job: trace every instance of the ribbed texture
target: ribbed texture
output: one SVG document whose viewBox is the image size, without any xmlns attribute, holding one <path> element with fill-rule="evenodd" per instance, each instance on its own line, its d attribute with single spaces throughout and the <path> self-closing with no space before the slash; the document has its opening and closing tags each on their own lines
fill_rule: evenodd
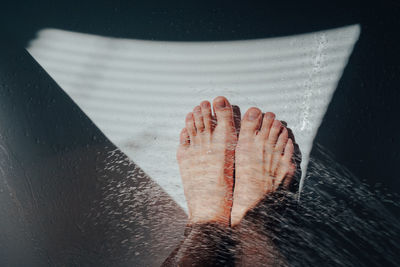
<svg viewBox="0 0 400 267">
<path fill-rule="evenodd" d="M 306 169 L 313 140 L 354 45 L 358 38 L 360 30 L 358 25 L 333 30 L 279 38 L 225 42 L 163 42 L 117 39 L 51 29 L 42 30 L 28 48 L 31 54 L 109 138 L 168 192 L 182 207 L 186 208 L 184 196 L 175 155 L 180 131 L 184 126 L 184 116 L 203 100 L 210 100 L 219 95 L 224 95 L 234 104 L 239 105 L 243 113 L 251 106 L 256 106 L 265 111 L 272 111 L 292 129 L 303 155 L 302 169 Z"/>
</svg>

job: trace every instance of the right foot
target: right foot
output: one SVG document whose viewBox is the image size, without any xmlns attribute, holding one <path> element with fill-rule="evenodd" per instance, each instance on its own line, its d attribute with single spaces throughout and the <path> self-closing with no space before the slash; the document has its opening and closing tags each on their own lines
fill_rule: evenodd
<svg viewBox="0 0 400 267">
<path fill-rule="evenodd" d="M 235 180 L 234 199 L 231 216 L 232 227 L 240 222 L 247 212 L 253 208 L 268 194 L 275 191 L 281 186 L 288 188 L 295 171 L 295 165 L 293 161 L 294 146 L 292 141 L 288 136 L 288 131 L 275 117 L 274 113 L 267 113 L 263 116 L 261 111 L 257 108 L 250 108 L 246 113 L 242 120 L 238 144 L 236 150 L 236 168 Z"/>
<path fill-rule="evenodd" d="M 229 225 L 230 221 L 230 214 L 232 203 L 234 157 L 237 138 L 234 123 L 232 107 L 225 97 L 217 97 L 213 102 L 215 117 L 212 115 L 210 102 L 204 100 L 200 106 L 196 106 L 193 111 L 186 116 L 186 128 L 183 129 L 180 136 L 180 145 L 177 152 L 177 159 L 178 161 L 188 207 L 189 219 L 189 224 L 213 222 L 225 225 Z"/>
</svg>

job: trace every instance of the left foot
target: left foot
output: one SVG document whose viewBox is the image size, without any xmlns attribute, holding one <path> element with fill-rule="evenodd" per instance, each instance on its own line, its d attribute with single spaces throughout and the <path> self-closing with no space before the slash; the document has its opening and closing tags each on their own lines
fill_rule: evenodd
<svg viewBox="0 0 400 267">
<path fill-rule="evenodd" d="M 200 106 L 196 106 L 193 111 L 186 116 L 186 128 L 183 129 L 180 136 L 180 145 L 177 152 L 177 156 L 189 213 L 189 224 L 213 222 L 219 223 L 225 225 L 229 225 L 232 202 L 234 159 L 237 137 L 234 123 L 232 107 L 226 98 L 222 97 L 217 97 L 213 102 L 215 117 L 212 115 L 210 102 L 204 100 Z"/>
</svg>

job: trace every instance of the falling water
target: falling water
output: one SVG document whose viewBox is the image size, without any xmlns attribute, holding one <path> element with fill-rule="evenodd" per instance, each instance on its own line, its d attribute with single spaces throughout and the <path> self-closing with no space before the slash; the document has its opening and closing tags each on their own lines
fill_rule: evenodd
<svg viewBox="0 0 400 267">
<path fill-rule="evenodd" d="M 337 162 L 323 147 L 316 145 L 312 154 L 303 189 L 299 203 L 295 193 L 270 195 L 261 205 L 247 215 L 244 222 L 252 220 L 253 226 L 243 230 L 247 236 L 254 236 L 254 228 L 261 235 L 272 240 L 279 252 L 291 266 L 319 266 L 323 264 L 330 266 L 399 266 L 398 252 L 400 248 L 399 242 L 400 226 L 395 214 L 399 211 L 398 196 L 389 194 L 377 187 L 370 187 Z M 102 189 L 101 201 L 93 204 L 93 211 L 89 214 L 95 223 L 90 226 L 108 231 L 101 231 L 104 254 L 118 256 L 114 262 L 129 261 L 154 266 L 158 266 L 176 246 L 183 237 L 182 235 L 185 219 L 182 213 L 173 213 L 174 209 L 166 199 L 165 195 L 159 187 L 145 177 L 148 177 L 117 151 L 111 151 L 105 159 L 108 163 L 100 182 Z M 112 172 L 126 173 L 128 178 L 117 181 L 109 178 Z M 252 241 L 251 246 L 257 246 L 257 250 L 263 250 L 265 244 Z M 266 262 L 252 262 L 253 266 L 263 266 Z M 239 242 L 240 236 L 232 236 Z M 100 226 L 100 222 L 107 225 Z"/>
<path fill-rule="evenodd" d="M 262 227 L 265 235 L 270 236 L 288 262 L 290 266 L 319 266 L 323 264 L 330 266 L 399 266 L 400 236 L 400 225 L 397 216 L 399 209 L 399 196 L 386 193 L 378 187 L 371 187 L 362 182 L 343 166 L 336 162 L 332 156 L 322 147 L 317 145 L 311 157 L 304 188 L 299 203 L 293 202 L 282 210 L 281 201 L 267 201 L 269 206 L 260 213 L 255 221 Z"/>
</svg>

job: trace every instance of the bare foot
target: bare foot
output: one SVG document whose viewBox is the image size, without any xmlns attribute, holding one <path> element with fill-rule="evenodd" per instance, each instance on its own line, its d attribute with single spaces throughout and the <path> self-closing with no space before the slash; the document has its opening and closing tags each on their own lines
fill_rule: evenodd
<svg viewBox="0 0 400 267">
<path fill-rule="evenodd" d="M 177 158 L 179 165 L 189 212 L 189 224 L 199 223 L 214 222 L 229 225 L 232 202 L 234 162 L 235 149 L 237 142 L 237 137 L 234 124 L 232 107 L 225 97 L 216 97 L 213 102 L 213 107 L 216 118 L 212 115 L 210 102 L 204 100 L 200 106 L 196 106 L 193 111 L 186 116 L 186 128 L 183 129 L 180 136 L 180 145 L 177 152 Z"/>
<path fill-rule="evenodd" d="M 288 187 L 291 181 L 295 171 L 295 165 L 293 162 L 294 147 L 293 142 L 288 136 L 288 130 L 282 125 L 280 121 L 275 120 L 275 114 L 271 113 L 266 113 L 263 118 L 261 110 L 253 107 L 248 110 L 244 116 L 242 121 L 238 144 L 236 150 L 236 173 L 234 195 L 234 201 L 231 214 L 232 226 L 237 225 L 249 210 L 255 207 L 266 194 L 276 191 L 279 186 Z"/>
</svg>

